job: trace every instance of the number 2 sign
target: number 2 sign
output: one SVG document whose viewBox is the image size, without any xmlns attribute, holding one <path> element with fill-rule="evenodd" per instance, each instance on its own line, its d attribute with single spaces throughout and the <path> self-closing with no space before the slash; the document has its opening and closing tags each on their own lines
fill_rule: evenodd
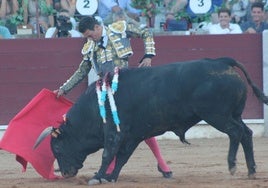
<svg viewBox="0 0 268 188">
<path fill-rule="evenodd" d="M 92 15 L 97 11 L 98 5 L 98 0 L 77 0 L 76 4 L 76 8 L 78 12 L 82 15 Z"/>
</svg>

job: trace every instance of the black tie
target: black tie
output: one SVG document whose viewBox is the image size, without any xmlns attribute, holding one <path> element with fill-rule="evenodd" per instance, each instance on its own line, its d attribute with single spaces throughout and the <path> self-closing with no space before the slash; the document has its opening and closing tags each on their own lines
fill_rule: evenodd
<svg viewBox="0 0 268 188">
<path fill-rule="evenodd" d="M 102 45 L 104 44 L 103 37 L 101 37 L 101 39 L 99 41 L 98 46 L 103 49 L 104 49 L 106 48 Z"/>
</svg>

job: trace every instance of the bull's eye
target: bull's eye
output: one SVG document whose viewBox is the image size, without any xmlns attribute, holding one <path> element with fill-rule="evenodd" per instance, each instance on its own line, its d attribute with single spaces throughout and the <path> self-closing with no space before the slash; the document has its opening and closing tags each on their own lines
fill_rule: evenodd
<svg viewBox="0 0 268 188">
<path fill-rule="evenodd" d="M 61 153 L 60 152 L 60 146 L 58 145 L 54 145 L 53 149 L 54 147 L 54 152 L 57 154 Z"/>
</svg>

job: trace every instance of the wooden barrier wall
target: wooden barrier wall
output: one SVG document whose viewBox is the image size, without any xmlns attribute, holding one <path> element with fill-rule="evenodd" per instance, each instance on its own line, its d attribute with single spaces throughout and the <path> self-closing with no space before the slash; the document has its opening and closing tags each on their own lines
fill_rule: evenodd
<svg viewBox="0 0 268 188">
<path fill-rule="evenodd" d="M 57 89 L 77 68 L 81 60 L 81 56 L 80 52 L 85 39 L 64 38 L 66 39 L 24 39 L 0 40 L 0 125 L 5 125 L 43 88 L 47 88 L 51 90 Z M 153 65 L 167 64 L 173 62 L 190 60 L 208 57 L 213 58 L 225 56 L 233 57 L 244 64 L 252 78 L 258 86 L 262 87 L 262 36 L 257 34 L 251 35 L 240 34 L 242 35 L 202 35 L 180 36 L 155 36 L 157 55 L 153 60 Z M 249 88 L 248 99 L 244 113 L 242 118 L 249 119 L 263 119 L 263 106 L 255 97 Z M 143 55 L 143 45 L 141 39 L 132 39 L 133 48 L 135 53 L 130 60 L 130 66 L 136 66 Z M 87 86 L 86 80 L 69 93 L 66 97 L 74 101 Z"/>
</svg>

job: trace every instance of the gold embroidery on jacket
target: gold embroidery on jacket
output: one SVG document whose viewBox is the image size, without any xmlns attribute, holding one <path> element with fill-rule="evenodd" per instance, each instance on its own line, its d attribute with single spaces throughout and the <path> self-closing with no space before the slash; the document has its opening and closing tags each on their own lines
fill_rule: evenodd
<svg viewBox="0 0 268 188">
<path fill-rule="evenodd" d="M 108 36 L 116 52 L 116 53 L 119 58 L 125 58 L 131 56 L 133 53 L 130 42 L 130 39 L 126 37 L 126 30 L 127 26 L 125 21 L 118 21 L 108 26 L 109 29 L 107 31 Z"/>
<path fill-rule="evenodd" d="M 94 46 L 94 42 L 95 41 L 91 40 L 88 39 L 86 43 L 84 45 L 81 51 L 81 52 L 83 55 L 88 54 L 91 50 L 92 52 L 92 50 Z"/>
</svg>

